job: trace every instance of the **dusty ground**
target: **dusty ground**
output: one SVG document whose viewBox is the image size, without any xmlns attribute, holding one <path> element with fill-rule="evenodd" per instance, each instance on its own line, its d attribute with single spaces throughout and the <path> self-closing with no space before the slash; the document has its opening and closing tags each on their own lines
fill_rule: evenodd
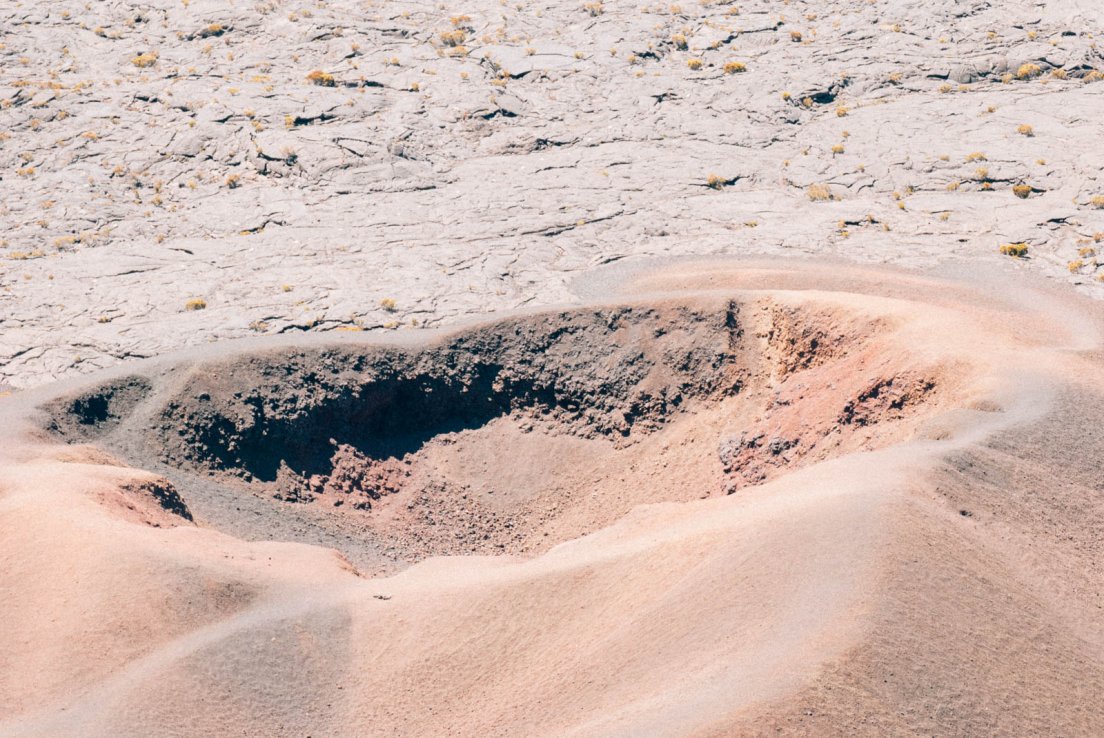
<svg viewBox="0 0 1104 738">
<path fill-rule="evenodd" d="M 5 2 L 0 12 L 0 381 L 20 388 L 188 345 L 253 334 L 443 325 L 472 314 L 573 301 L 571 278 L 597 264 L 646 255 L 829 254 L 865 261 L 921 266 L 963 256 L 996 265 L 1002 243 L 1026 243 L 1025 268 L 1098 294 L 1097 240 L 1104 231 L 1102 164 L 1101 6 L 1097 0 L 930 2 L 503 3 L 239 2 L 161 0 L 143 3 Z"/>
<path fill-rule="evenodd" d="M 172 0 L 80 3 L 0 2 L 0 736 L 363 736 L 1098 735 L 1104 720 L 1104 432 L 1104 255 L 1104 50 L 1104 10 L 1097 0 L 610 3 L 421 3 Z"/>
<path fill-rule="evenodd" d="M 0 451 L 0 620 L 0 735 L 659 735 L 1093 735 L 1104 717 L 1103 505 L 1100 495 L 1104 315 L 1096 302 L 1015 274 L 943 276 L 817 264 L 715 261 L 641 271 L 609 270 L 597 280 L 607 300 L 576 309 L 520 315 L 454 332 L 392 333 L 387 344 L 359 334 L 259 340 L 127 364 L 94 378 L 12 395 L 0 405 L 7 441 Z"/>
</svg>

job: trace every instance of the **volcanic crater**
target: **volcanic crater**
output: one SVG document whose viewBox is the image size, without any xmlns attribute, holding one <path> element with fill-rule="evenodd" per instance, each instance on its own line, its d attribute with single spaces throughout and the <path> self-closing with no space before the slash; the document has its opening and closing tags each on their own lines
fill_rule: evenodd
<svg viewBox="0 0 1104 738">
<path fill-rule="evenodd" d="M 131 464 L 160 474 L 152 501 L 178 516 L 178 523 L 212 527 L 246 540 L 288 540 L 333 546 L 364 576 L 389 573 L 433 555 L 502 554 L 532 555 L 609 525 L 638 505 L 734 494 L 791 468 L 859 449 L 872 449 L 912 435 L 953 396 L 955 384 L 942 366 L 920 362 L 894 337 L 894 318 L 852 312 L 845 304 L 758 295 L 598 306 L 519 316 L 446 334 L 425 345 L 379 344 L 349 339 L 308 346 L 262 346 L 219 359 L 170 364 L 147 374 L 119 377 L 46 405 L 45 428 L 71 443 L 93 443 Z"/>
</svg>

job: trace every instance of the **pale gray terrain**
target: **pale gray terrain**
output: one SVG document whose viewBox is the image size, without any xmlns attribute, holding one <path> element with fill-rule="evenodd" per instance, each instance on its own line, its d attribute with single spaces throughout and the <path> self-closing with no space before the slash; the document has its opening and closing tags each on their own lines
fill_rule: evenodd
<svg viewBox="0 0 1104 738">
<path fill-rule="evenodd" d="M 0 383 L 21 388 L 194 344 L 261 333 L 347 329 L 382 330 L 444 325 L 474 314 L 573 301 L 572 278 L 595 265 L 633 257 L 724 254 L 827 255 L 915 267 L 963 257 L 1001 264 L 1001 244 L 1026 243 L 1028 254 L 1018 265 L 1103 295 L 1096 240 L 1104 240 L 1104 132 L 1104 58 L 1095 40 L 1104 29 L 1104 8 L 1098 0 L 997 3 L 973 0 L 692 3 L 468 2 L 462 4 L 280 1 L 0 2 Z"/>
</svg>

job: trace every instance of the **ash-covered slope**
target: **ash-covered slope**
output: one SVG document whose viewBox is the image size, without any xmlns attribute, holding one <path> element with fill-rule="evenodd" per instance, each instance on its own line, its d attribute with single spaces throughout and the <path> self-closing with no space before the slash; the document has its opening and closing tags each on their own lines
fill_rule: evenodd
<svg viewBox="0 0 1104 738">
<path fill-rule="evenodd" d="M 818 264 L 781 270 L 712 262 L 630 279 L 622 306 L 522 317 L 392 347 L 353 337 L 327 346 L 312 340 L 223 348 L 130 366 L 81 385 L 21 394 L 0 406 L 7 429 L 0 475 L 1 618 L 0 735 L 423 735 L 1040 734 L 1091 735 L 1104 716 L 1104 634 L 1100 626 L 1103 507 L 1100 497 L 1101 313 L 1093 302 L 1022 282 L 979 288 L 967 281 Z M 614 383 L 589 417 L 550 402 L 505 402 L 463 424 L 426 425 L 399 456 L 372 440 L 389 427 L 412 431 L 417 412 L 404 420 L 378 396 L 406 371 L 460 378 L 482 358 L 556 388 L 514 399 L 568 396 L 597 377 L 619 377 L 606 359 L 645 336 L 640 361 L 652 369 Z M 326 461 L 280 441 L 281 423 L 309 429 L 333 391 L 301 403 L 294 376 L 327 365 L 340 370 L 318 386 L 350 388 L 342 408 L 359 423 L 335 427 L 340 452 Z M 292 472 L 325 478 L 309 498 L 288 499 L 244 451 L 243 438 L 264 429 L 274 440 L 270 453 Z M 602 424 L 652 376 L 649 391 L 686 384 L 682 403 L 622 432 Z M 352 506 L 384 461 L 412 471 L 368 507 Z M 236 456 L 190 432 L 218 415 L 227 421 Z M 698 347 L 700 390 L 669 360 Z M 442 387 L 431 381 L 395 395 L 415 410 Z M 283 356 L 288 385 L 257 383 Z M 310 530 L 330 530 L 329 549 L 310 545 Z M 262 414 L 244 413 L 253 391 L 261 391 Z M 559 385 L 565 359 L 577 384 Z M 503 525 L 478 527 L 492 511 Z M 402 370 L 381 379 L 380 363 Z"/>
</svg>

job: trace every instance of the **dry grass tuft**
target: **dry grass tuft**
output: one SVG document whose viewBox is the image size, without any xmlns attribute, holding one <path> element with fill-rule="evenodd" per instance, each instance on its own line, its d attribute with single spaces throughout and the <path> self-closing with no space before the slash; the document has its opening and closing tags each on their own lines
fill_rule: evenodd
<svg viewBox="0 0 1104 738">
<path fill-rule="evenodd" d="M 157 51 L 151 51 L 137 55 L 131 59 L 131 63 L 138 68 L 145 68 L 152 67 L 157 62 L 159 55 Z"/>
<path fill-rule="evenodd" d="M 814 202 L 823 201 L 828 201 L 833 199 L 831 191 L 827 185 L 818 183 L 809 186 L 806 190 L 806 194 L 809 200 Z"/>
<path fill-rule="evenodd" d="M 1018 184 L 1013 186 L 1012 190 L 1016 197 L 1023 199 L 1027 199 L 1032 192 L 1032 186 L 1025 184 Z"/>
<path fill-rule="evenodd" d="M 440 41 L 447 47 L 460 47 L 467 39 L 467 33 L 464 29 L 458 28 L 453 30 L 441 32 L 439 36 Z"/>
<path fill-rule="evenodd" d="M 327 87 L 336 87 L 336 81 L 333 75 L 319 70 L 313 70 L 306 77 L 308 81 L 315 85 Z"/>
<path fill-rule="evenodd" d="M 205 309 L 207 305 L 206 301 L 201 298 L 194 298 L 189 300 L 185 304 L 185 310 L 190 311 L 196 311 Z"/>
<path fill-rule="evenodd" d="M 1039 65 L 1032 63 L 1024 63 L 1017 70 L 1015 77 L 1020 80 L 1027 80 L 1036 78 L 1042 74 L 1042 69 Z"/>
<path fill-rule="evenodd" d="M 30 252 L 20 251 L 13 251 L 8 254 L 8 258 L 12 260 L 27 260 L 40 258 L 45 256 L 45 253 L 41 249 L 36 249 Z"/>
<path fill-rule="evenodd" d="M 1028 246 L 1024 243 L 1010 243 L 1001 245 L 999 249 L 999 252 L 1004 255 L 1016 258 L 1024 258 L 1028 252 Z"/>
</svg>

